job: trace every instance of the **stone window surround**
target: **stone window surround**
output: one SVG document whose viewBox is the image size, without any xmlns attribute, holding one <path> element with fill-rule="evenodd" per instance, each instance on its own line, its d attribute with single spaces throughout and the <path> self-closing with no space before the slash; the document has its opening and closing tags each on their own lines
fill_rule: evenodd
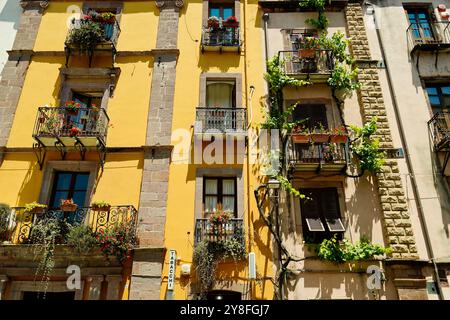
<svg viewBox="0 0 450 320">
<path fill-rule="evenodd" d="M 242 92 L 243 94 L 242 85 L 242 74 L 238 73 L 201 73 L 200 78 L 200 90 L 199 107 L 206 107 L 206 86 L 208 80 L 214 80 L 221 81 L 219 80 L 227 81 L 231 80 L 235 81 L 236 89 L 236 96 L 235 98 L 236 108 L 243 108 L 242 101 Z"/>
<path fill-rule="evenodd" d="M 207 26 L 207 21 L 209 17 L 209 3 L 219 3 L 221 4 L 228 3 L 232 4 L 234 1 L 234 16 L 238 19 L 239 23 L 241 21 L 240 16 L 240 1 L 238 0 L 203 0 L 202 21 L 202 26 L 205 27 Z"/>
<path fill-rule="evenodd" d="M 293 187 L 299 189 L 310 188 L 308 189 L 315 188 L 319 189 L 322 188 L 336 188 L 337 190 L 339 205 L 340 215 L 345 228 L 344 236 L 350 231 L 348 227 L 348 216 L 346 208 L 345 199 L 345 193 L 343 183 L 343 181 L 303 181 L 300 179 L 294 179 L 293 183 Z M 300 198 L 293 198 L 293 207 L 292 214 L 291 218 L 294 223 L 297 233 L 301 234 L 303 239 L 302 224 L 302 216 L 300 202 Z"/>
<path fill-rule="evenodd" d="M 115 8 L 116 10 L 116 21 L 120 24 L 121 17 L 123 9 L 123 2 L 115 1 L 87 1 L 83 3 L 82 12 L 86 14 L 88 9 L 103 9 L 107 8 L 108 9 L 112 8 L 111 9 Z"/>
<path fill-rule="evenodd" d="M 37 284 L 33 281 L 12 281 L 11 285 L 11 289 L 10 300 L 23 300 L 23 292 L 26 291 L 38 292 L 40 289 L 39 284 Z M 66 281 L 49 281 L 47 292 L 69 292 L 74 290 L 69 290 L 67 287 Z M 73 300 L 82 300 L 83 296 L 83 289 L 79 290 L 75 290 L 75 299 Z M 84 279 L 81 282 L 81 288 L 84 288 Z"/>
<path fill-rule="evenodd" d="M 297 102 L 300 104 L 324 104 L 326 109 L 327 116 L 328 128 L 331 129 L 338 127 L 340 125 L 342 125 L 337 107 L 335 108 L 332 100 L 327 98 L 309 98 L 303 99 L 303 98 L 298 100 L 292 99 L 284 99 L 284 108 L 285 110 L 290 106 Z"/>
<path fill-rule="evenodd" d="M 195 219 L 203 218 L 203 181 L 204 177 L 236 177 L 237 193 L 237 218 L 243 218 L 245 209 L 244 198 L 244 187 L 243 170 L 238 168 L 199 168 L 196 170 L 195 193 Z"/>
<path fill-rule="evenodd" d="M 120 72 L 120 68 L 61 68 L 60 71 L 62 82 L 59 96 L 61 105 L 66 101 L 72 99 L 74 90 L 81 93 L 86 92 L 90 92 L 94 91 L 103 92 L 102 102 L 100 107 L 107 110 L 107 106 L 109 97 L 112 97 L 116 82 Z"/>
<path fill-rule="evenodd" d="M 63 161 L 50 161 L 46 162 L 42 179 L 41 189 L 39 198 L 39 202 L 44 204 L 48 204 L 50 200 L 53 184 L 55 173 L 57 171 L 86 172 L 89 172 L 89 177 L 87 190 L 86 194 L 86 198 L 84 204 L 85 207 L 89 206 L 92 195 L 98 172 L 98 162 L 92 161 L 69 161 L 65 160 Z"/>
</svg>

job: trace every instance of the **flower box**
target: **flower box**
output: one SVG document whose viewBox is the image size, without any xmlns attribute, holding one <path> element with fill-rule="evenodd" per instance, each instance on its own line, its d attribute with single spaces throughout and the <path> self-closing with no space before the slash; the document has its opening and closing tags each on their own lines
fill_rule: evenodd
<svg viewBox="0 0 450 320">
<path fill-rule="evenodd" d="M 293 143 L 302 143 L 304 144 L 309 143 L 310 139 L 310 135 L 308 134 L 293 134 L 292 137 Z"/>
<path fill-rule="evenodd" d="M 78 206 L 76 205 L 78 204 L 61 204 L 60 207 L 61 211 L 68 212 L 74 212 L 76 211 Z"/>
<path fill-rule="evenodd" d="M 299 57 L 302 58 L 315 58 L 316 54 L 316 53 L 315 49 L 308 48 L 306 49 L 300 49 L 298 52 Z"/>
<path fill-rule="evenodd" d="M 329 141 L 330 135 L 325 133 L 315 133 L 311 134 L 312 141 L 318 143 L 325 143 Z"/>
<path fill-rule="evenodd" d="M 92 209 L 96 211 L 104 211 L 109 212 L 111 208 L 111 205 L 92 205 Z"/>
<path fill-rule="evenodd" d="M 348 136 L 346 135 L 331 135 L 330 137 L 330 141 L 334 143 L 346 143 L 348 139 Z"/>
<path fill-rule="evenodd" d="M 43 214 L 45 212 L 46 208 L 40 207 L 36 207 L 32 209 L 29 212 L 29 213 L 34 214 Z"/>
</svg>

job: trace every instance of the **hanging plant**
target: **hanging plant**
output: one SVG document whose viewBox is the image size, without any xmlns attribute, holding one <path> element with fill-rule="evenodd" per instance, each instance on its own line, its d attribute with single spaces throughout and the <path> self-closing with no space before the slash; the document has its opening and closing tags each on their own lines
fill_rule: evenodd
<svg viewBox="0 0 450 320">
<path fill-rule="evenodd" d="M 100 229 L 96 234 L 97 241 L 99 245 L 102 252 L 107 259 L 111 256 L 115 256 L 120 263 L 124 263 L 130 256 L 131 252 L 134 247 L 136 243 L 136 236 L 135 231 L 132 225 L 121 223 L 121 224 L 105 229 Z"/>
<path fill-rule="evenodd" d="M 71 29 L 67 41 L 67 45 L 72 45 L 78 48 L 82 52 L 89 52 L 93 50 L 97 45 L 105 40 L 105 34 L 104 29 L 100 23 L 92 21 L 91 19 L 85 19 L 80 22 L 80 25 L 75 27 Z"/>
<path fill-rule="evenodd" d="M 67 235 L 67 244 L 72 247 L 80 254 L 87 254 L 91 252 L 94 248 L 100 248 L 96 237 L 90 226 L 83 224 L 78 224 L 69 227 L 69 231 Z"/>
</svg>

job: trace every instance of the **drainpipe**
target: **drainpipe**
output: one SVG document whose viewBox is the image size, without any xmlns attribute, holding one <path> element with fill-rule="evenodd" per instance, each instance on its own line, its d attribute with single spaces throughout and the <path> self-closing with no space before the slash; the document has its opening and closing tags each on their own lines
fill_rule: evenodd
<svg viewBox="0 0 450 320">
<path fill-rule="evenodd" d="M 433 265 L 438 293 L 440 300 L 445 300 L 442 291 L 440 284 L 438 270 L 435 260 L 427 225 L 419 192 L 411 159 L 401 116 L 398 105 L 397 98 L 393 85 L 391 74 L 386 57 L 383 43 L 377 23 L 375 11 L 375 5 L 369 2 L 364 1 L 363 5 L 367 5 L 373 7 L 373 17 L 378 41 L 380 48 L 382 58 L 385 64 L 386 69 L 387 81 L 396 117 L 396 121 L 398 126 L 401 142 L 404 148 L 405 158 L 410 178 L 414 196 L 420 221 L 424 228 L 424 238 L 428 254 Z"/>
</svg>

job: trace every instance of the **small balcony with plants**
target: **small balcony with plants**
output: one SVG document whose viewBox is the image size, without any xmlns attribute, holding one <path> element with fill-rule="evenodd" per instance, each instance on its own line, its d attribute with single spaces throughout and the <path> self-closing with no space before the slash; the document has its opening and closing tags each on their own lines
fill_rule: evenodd
<svg viewBox="0 0 450 320">
<path fill-rule="evenodd" d="M 287 147 L 289 164 L 294 171 L 313 171 L 317 172 L 324 171 L 341 172 L 345 170 L 349 162 L 350 157 L 349 152 L 349 137 L 344 127 L 339 127 L 329 130 L 322 128 L 324 127 L 311 129 L 299 126 L 293 129 Z"/>
<path fill-rule="evenodd" d="M 69 147 L 92 148 L 105 147 L 106 143 L 107 131 L 109 123 L 109 118 L 105 110 L 94 105 L 90 107 L 82 107 L 81 104 L 75 101 L 68 101 L 61 107 L 55 107 L 49 106 L 39 107 L 34 128 L 33 137 L 41 147 L 58 147 L 65 148 Z"/>
<path fill-rule="evenodd" d="M 232 108 L 209 107 L 198 107 L 196 110 L 196 123 L 194 127 L 194 133 L 198 135 L 209 135 L 207 134 L 215 135 L 219 134 L 241 136 L 246 136 L 247 132 L 247 110 L 244 108 L 238 108 L 230 107 Z"/>
<path fill-rule="evenodd" d="M 120 27 L 118 22 L 114 13 L 110 12 L 97 13 L 96 11 L 90 10 L 86 15 L 82 15 L 81 19 L 73 19 L 70 25 L 68 34 L 65 43 L 66 63 L 66 67 L 68 66 L 70 55 L 87 55 L 89 59 L 89 67 L 91 67 L 94 54 L 108 55 L 111 56 L 113 66 L 117 49 L 117 41 L 120 34 Z"/>
<path fill-rule="evenodd" d="M 412 54 L 417 51 L 450 51 L 450 23 L 447 21 L 428 21 L 425 19 L 420 19 L 410 24 L 406 31 L 408 42 L 408 46 Z"/>
<path fill-rule="evenodd" d="M 221 52 L 240 52 L 241 46 L 239 22 L 236 17 L 232 16 L 228 17 L 225 21 L 214 16 L 210 16 L 207 21 L 207 25 L 203 27 L 201 45 L 202 52 L 208 51 Z"/>
</svg>

